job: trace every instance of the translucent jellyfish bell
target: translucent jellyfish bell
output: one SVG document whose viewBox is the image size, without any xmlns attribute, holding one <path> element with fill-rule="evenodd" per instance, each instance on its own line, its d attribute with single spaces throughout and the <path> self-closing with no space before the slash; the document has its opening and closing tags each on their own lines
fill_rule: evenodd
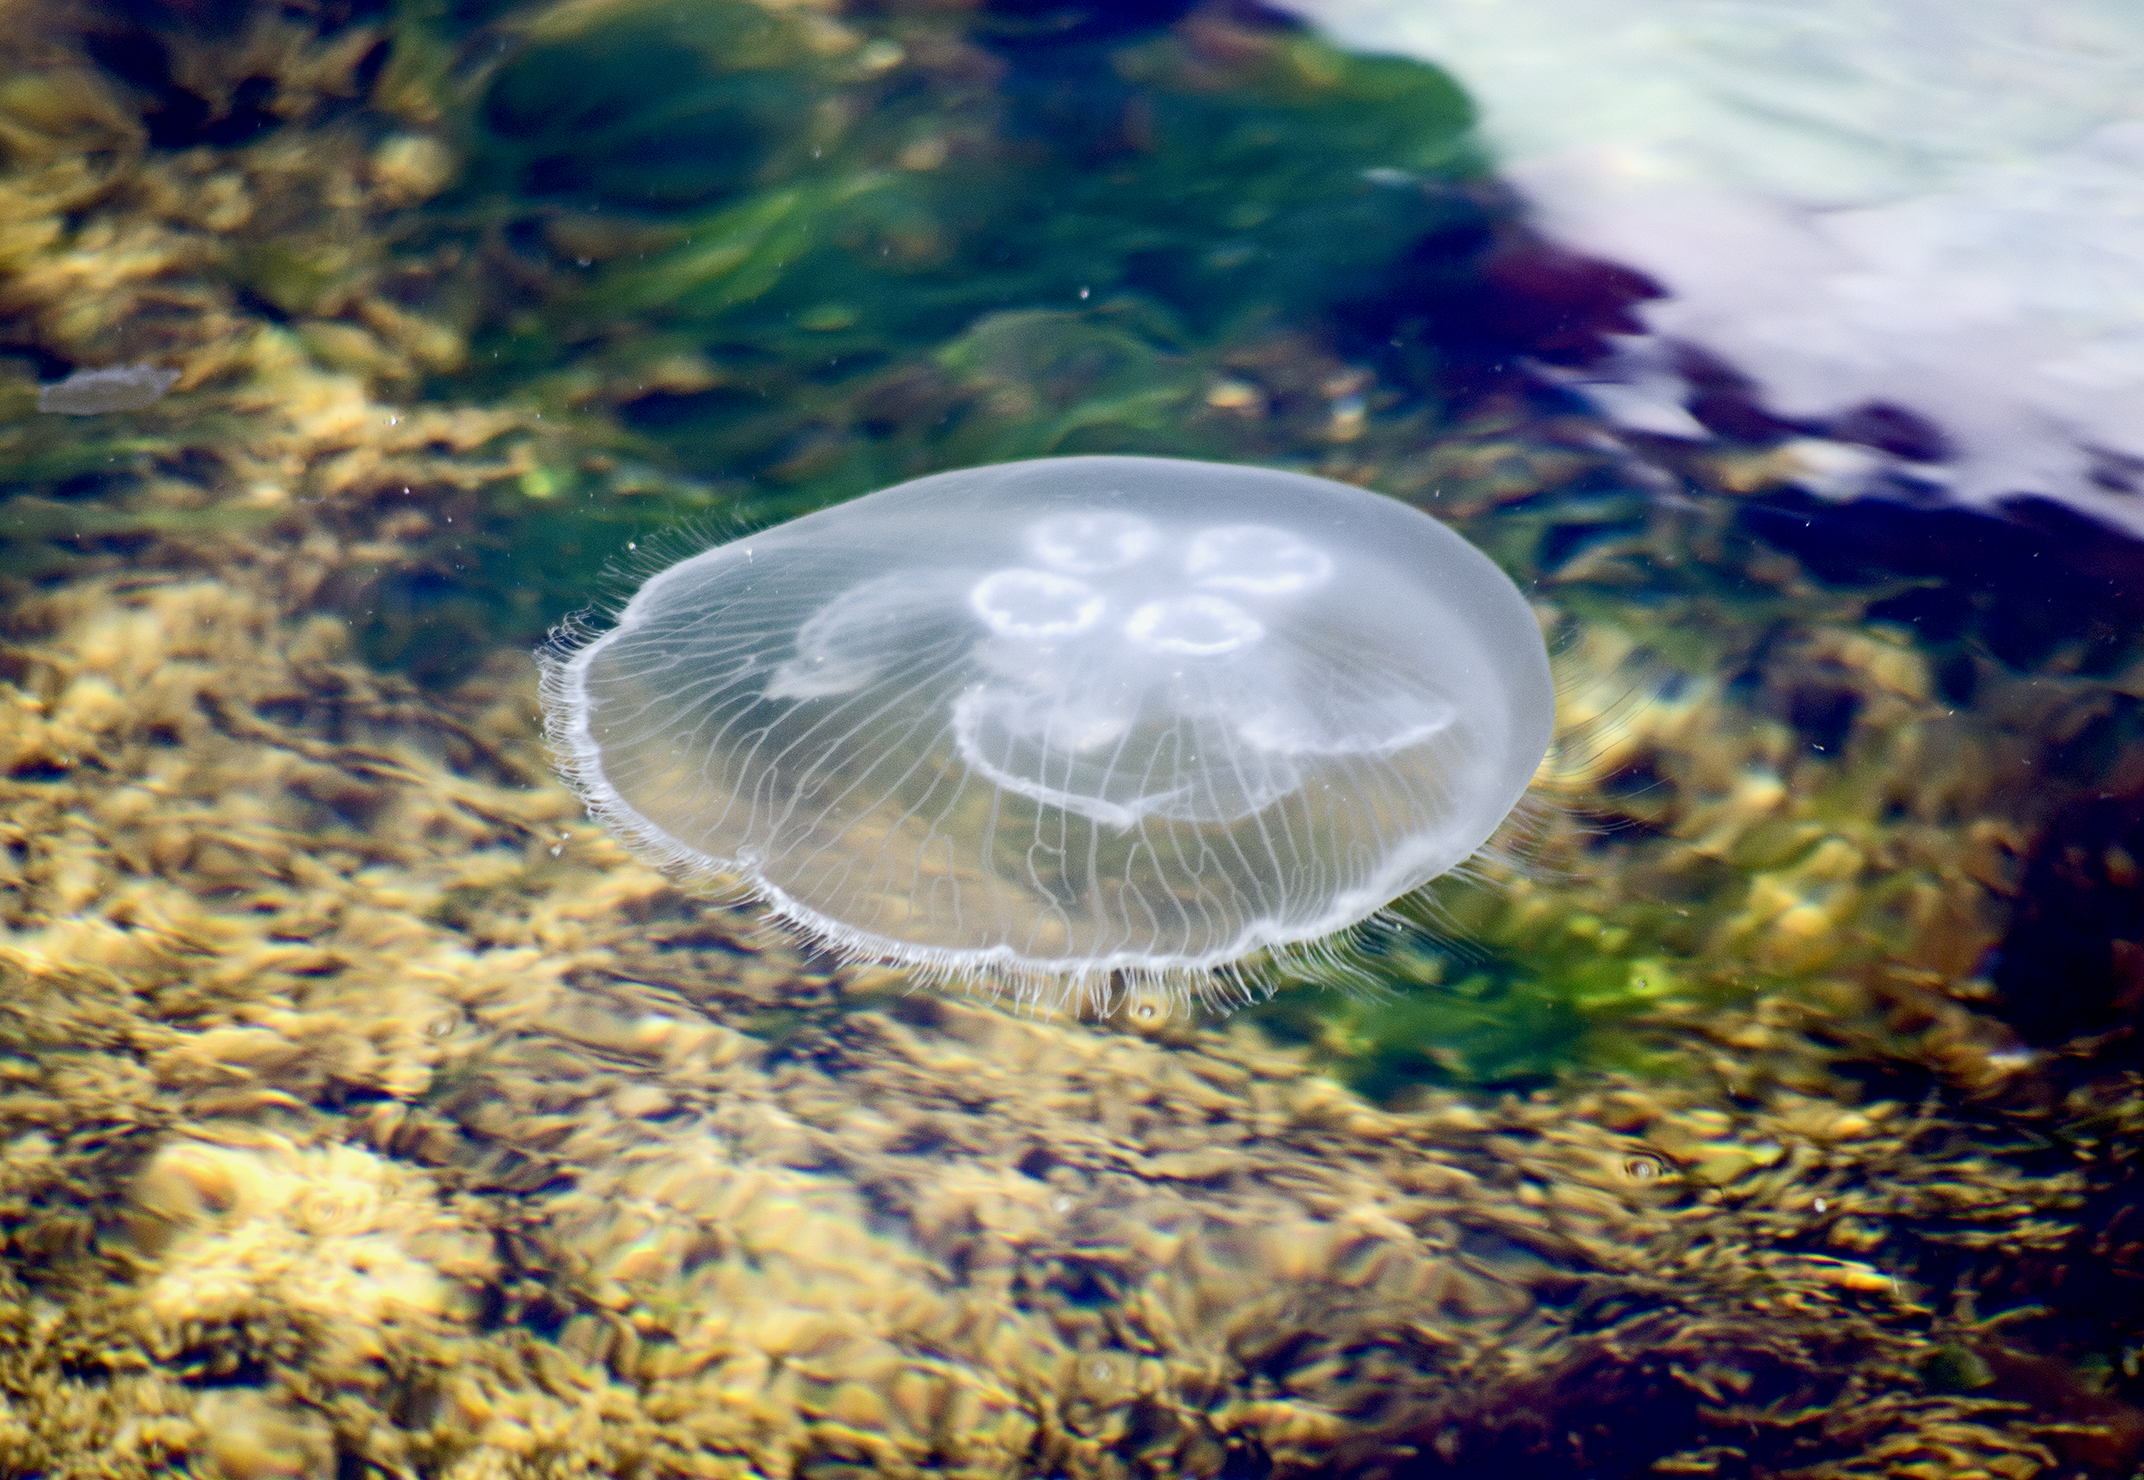
<svg viewBox="0 0 2144 1480">
<path fill-rule="evenodd" d="M 547 719 L 569 775 L 595 813 L 649 858 L 692 876 L 741 878 L 780 913 L 850 952 L 998 983 L 1068 1006 L 1099 1001 L 1123 978 L 1187 985 L 1252 953 L 1331 936 L 1463 861 L 1485 844 L 1525 791 L 1552 737 L 1553 689 L 1539 627 L 1517 589 L 1485 556 L 1426 514 L 1356 487 L 1272 470 L 1146 458 L 1080 457 L 1000 465 L 926 477 L 699 554 L 649 579 L 607 634 L 545 653 Z"/>
</svg>

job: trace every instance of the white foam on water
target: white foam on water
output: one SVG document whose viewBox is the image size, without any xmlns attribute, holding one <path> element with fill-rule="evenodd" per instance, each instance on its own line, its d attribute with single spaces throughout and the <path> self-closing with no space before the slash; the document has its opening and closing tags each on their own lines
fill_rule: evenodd
<svg viewBox="0 0 2144 1480">
<path fill-rule="evenodd" d="M 1638 310 L 1654 335 L 1704 347 L 1756 381 L 1775 414 L 1813 420 L 1879 401 L 1917 412 L 1945 431 L 1957 456 L 1932 474 L 1967 504 L 2039 492 L 2144 535 L 2144 5 L 2131 0 L 1366 0 L 1284 0 L 1341 45 L 1413 56 L 1444 65 L 1481 104 L 1485 136 L 1553 239 L 1652 274 L 1672 295 Z M 1651 431 L 1682 426 L 1655 347 L 1636 343 L 1615 385 L 1579 386 L 1611 415 Z"/>
</svg>

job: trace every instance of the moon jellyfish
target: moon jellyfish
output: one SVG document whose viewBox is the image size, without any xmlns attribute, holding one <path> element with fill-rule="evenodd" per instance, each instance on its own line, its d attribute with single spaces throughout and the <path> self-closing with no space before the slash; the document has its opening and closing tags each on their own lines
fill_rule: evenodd
<svg viewBox="0 0 2144 1480">
<path fill-rule="evenodd" d="M 567 775 L 595 814 L 642 856 L 681 875 L 745 886 L 781 915 L 851 956 L 894 961 L 1058 1007 L 1105 1007 L 1126 983 L 1212 997 L 1232 962 L 1333 936 L 1464 861 L 1490 838 L 1526 790 L 1551 740 L 1555 699 L 1544 642 L 1526 601 L 1492 561 L 1425 513 L 1361 489 L 1294 473 L 1154 458 L 1073 456 L 930 475 L 701 553 L 649 578 L 601 636 L 561 636 L 542 654 L 547 724 Z"/>
</svg>

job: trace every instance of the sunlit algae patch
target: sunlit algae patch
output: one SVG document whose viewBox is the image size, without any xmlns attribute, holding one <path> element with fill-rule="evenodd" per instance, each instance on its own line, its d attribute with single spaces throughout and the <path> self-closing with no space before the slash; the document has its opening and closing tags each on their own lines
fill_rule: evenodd
<svg viewBox="0 0 2144 1480">
<path fill-rule="evenodd" d="M 1127 983 L 1213 997 L 1246 955 L 1328 938 L 1468 858 L 1493 834 L 1527 788 L 1552 736 L 1554 694 L 1541 632 L 1520 592 L 1485 556 L 1429 516 L 1378 494 L 1296 473 L 1153 458 L 1074 456 L 927 476 L 707 551 L 650 578 L 600 637 L 563 633 L 543 655 L 549 726 L 568 774 L 595 813 L 652 860 L 688 876 L 740 882 L 835 947 L 1067 1008 L 1102 1007 Z"/>
</svg>

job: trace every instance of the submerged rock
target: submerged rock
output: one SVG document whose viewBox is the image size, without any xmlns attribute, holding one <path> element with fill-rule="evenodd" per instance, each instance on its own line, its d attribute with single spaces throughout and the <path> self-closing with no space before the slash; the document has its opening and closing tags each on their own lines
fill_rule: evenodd
<svg viewBox="0 0 2144 1480">
<path fill-rule="evenodd" d="M 829 389 L 799 367 L 832 367 L 943 245 L 990 238 L 955 207 L 1005 189 L 975 165 L 1001 120 L 898 133 L 866 199 L 902 208 L 853 240 L 873 279 L 769 235 L 758 257 L 588 213 L 466 248 L 388 232 L 377 203 L 445 181 L 443 153 L 324 127 L 294 89 L 259 107 L 240 88 L 261 55 L 294 57 L 332 123 L 368 85 L 369 22 L 312 37 L 287 8 L 259 19 L 262 50 L 180 37 L 170 74 L 216 94 L 148 122 L 90 62 L 5 89 L 0 112 L 37 100 L 59 167 L 27 174 L 32 130 L 10 127 L 8 189 L 40 232 L 9 282 L 9 330 L 44 363 L 105 363 L 161 302 L 195 305 L 134 352 L 184 365 L 223 401 L 137 442 L 46 417 L 12 520 L 0 674 L 0 1471 L 12 1474 L 766 1475 L 1363 1476 L 1410 1467 L 1472 1474 L 2131 1473 L 2139 1098 L 2115 1080 L 2021 1120 L 2003 1108 L 2056 1081 L 1989 1011 L 1977 964 L 2004 934 L 2012 864 L 2062 796 L 2107 791 L 2144 683 L 2110 588 L 2089 643 L 2067 605 L 2002 600 L 1946 565 L 1843 569 L 1825 509 L 1655 486 L 1576 418 L 1559 444 L 1514 402 L 1457 432 L 1399 400 L 1417 331 L 1339 341 L 1288 274 L 1327 257 L 1272 256 L 1276 324 L 1186 341 L 1125 282 L 974 277 L 984 318 L 883 331 L 907 358 Z M 1440 980 L 1404 938 L 1377 962 L 1418 1019 L 1307 991 L 1221 1033 L 1158 1020 L 1142 1001 L 1092 1028 L 903 992 L 904 977 L 830 964 L 754 917 L 691 898 L 628 857 L 545 778 L 519 636 L 557 613 L 530 573 L 599 557 L 581 506 L 643 528 L 670 493 L 576 431 L 582 398 L 631 422 L 705 416 L 690 459 L 819 499 L 950 463 L 1128 446 L 1312 466 L 1461 521 L 1571 621 L 1676 654 L 1688 678 L 1656 686 L 1563 767 L 1600 829 L 1561 828 L 1529 879 L 1455 902 L 1456 923 L 1564 1022 L 1644 1021 L 1688 1082 L 1568 1078 L 1490 971 Z M 707 315 L 673 343 L 645 334 L 524 413 L 509 382 L 455 382 L 467 408 L 414 399 L 460 362 L 556 369 L 557 339 L 495 335 L 439 297 L 458 272 L 514 301 L 568 269 L 627 302 L 698 271 Z M 1213 136 L 1181 121 L 1242 71 L 1204 72 L 1081 137 L 1133 174 L 1088 176 L 1116 194 L 1224 177 L 1119 145 Z M 1268 116 L 1348 119 L 1316 49 L 1212 27 L 1153 56 L 1266 67 Z M 911 29 L 852 47 L 833 29 L 825 63 L 989 97 L 1002 60 Z M 427 127 L 409 20 L 379 85 L 402 129 Z M 1241 304 L 1202 227 L 1175 302 Z M 1451 198 L 1349 188 L 1332 204 L 1404 226 Z M 1047 118 L 1036 47 L 1003 64 Z M 1424 1086 L 1438 1076 L 1537 1093 L 1465 1099 Z M 522 604 L 452 615 L 488 579 Z M 1232 193 L 1208 217 L 1231 237 L 1254 230 Z M 263 124 L 242 147 L 176 134 Z M 1464 1040 L 1462 1012 L 1524 1041 Z M 1290 145 L 1316 184 L 1343 176 Z"/>
</svg>

